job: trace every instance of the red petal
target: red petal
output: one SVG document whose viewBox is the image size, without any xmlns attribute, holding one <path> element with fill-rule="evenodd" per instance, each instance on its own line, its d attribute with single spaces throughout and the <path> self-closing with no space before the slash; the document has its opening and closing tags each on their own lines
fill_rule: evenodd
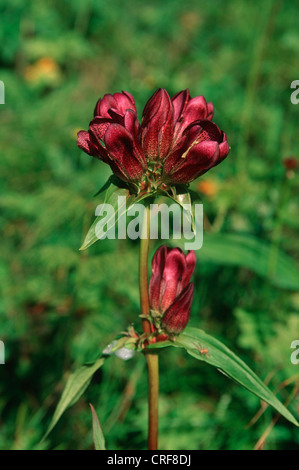
<svg viewBox="0 0 299 470">
<path fill-rule="evenodd" d="M 202 130 L 200 134 L 200 138 L 199 142 L 201 142 L 205 140 L 208 141 L 215 141 L 219 143 L 223 142 L 223 134 L 220 130 L 218 126 L 214 123 L 208 120 L 201 120 L 199 123 L 200 127 L 201 125 Z"/>
<path fill-rule="evenodd" d="M 144 168 L 141 162 L 143 158 L 138 152 L 132 136 L 124 127 L 119 124 L 111 124 L 108 128 L 105 134 L 104 139 L 107 151 L 115 164 L 126 177 L 127 181 L 138 181 L 142 176 Z"/>
<path fill-rule="evenodd" d="M 114 122 L 111 118 L 109 118 L 95 117 L 90 123 L 89 127 L 94 136 L 99 140 L 103 141 L 105 133 L 110 124 Z"/>
<path fill-rule="evenodd" d="M 187 265 L 183 278 L 183 287 L 185 287 L 189 282 L 194 271 L 196 263 L 196 256 L 194 251 L 192 250 L 188 252 L 188 253 L 186 256 L 186 265 Z"/>
<path fill-rule="evenodd" d="M 171 306 L 167 310 L 164 315 L 162 319 L 162 326 L 168 334 L 178 334 L 182 332 L 188 324 L 193 297 L 193 284 L 189 284 L 181 293 L 175 300 Z"/>
<path fill-rule="evenodd" d="M 174 126 L 173 128 L 173 106 L 170 98 L 166 90 L 160 89 L 159 88 L 146 104 L 143 114 L 143 118 L 141 126 L 142 140 L 142 145 L 146 156 L 150 159 L 164 159 L 168 152 L 172 144 Z"/>
<path fill-rule="evenodd" d="M 174 108 L 174 120 L 175 122 L 179 120 L 182 116 L 190 99 L 189 89 L 186 89 L 176 94 L 172 99 L 173 106 Z"/>
<path fill-rule="evenodd" d="M 106 161 L 108 157 L 107 154 L 106 150 L 97 142 L 93 139 L 91 134 L 89 132 L 83 131 L 79 131 L 78 134 L 77 145 L 85 152 L 89 155 L 92 156 L 96 157 L 105 161 Z"/>
<path fill-rule="evenodd" d="M 193 122 L 204 119 L 206 119 L 206 118 L 208 114 L 208 108 L 207 103 L 204 97 L 203 96 L 199 96 L 194 98 L 190 99 L 186 107 L 183 118 L 183 127 L 185 128 Z"/>
<path fill-rule="evenodd" d="M 132 110 L 136 112 L 136 108 L 135 103 L 133 96 L 128 93 L 124 92 L 121 93 L 116 93 L 115 92 L 114 97 L 117 103 L 117 108 L 124 116 L 125 112 L 129 109 Z"/>
<path fill-rule="evenodd" d="M 219 145 L 220 154 L 220 158 L 223 159 L 227 156 L 230 150 L 230 148 L 227 142 L 227 141 L 224 142 Z"/>
<path fill-rule="evenodd" d="M 161 283 L 160 302 L 160 310 L 163 312 L 169 307 L 180 292 L 182 287 L 182 280 L 184 273 L 186 269 L 186 259 L 184 253 L 180 249 L 176 248 L 170 251 L 167 256 L 163 273 L 163 279 Z"/>
<path fill-rule="evenodd" d="M 95 111 L 95 116 L 108 117 L 109 117 L 108 110 L 111 108 L 117 108 L 117 103 L 113 95 L 111 94 L 105 94 L 102 99 L 99 100 L 96 106 Z"/>
<path fill-rule="evenodd" d="M 216 164 L 219 157 L 219 146 L 217 142 L 209 141 L 203 141 L 193 146 L 188 153 L 186 157 L 181 159 L 182 162 L 175 170 L 165 177 L 169 182 L 174 183 L 188 183 L 192 181 Z"/>
<path fill-rule="evenodd" d="M 149 290 L 150 305 L 155 311 L 159 311 L 160 299 L 160 285 L 165 264 L 167 253 L 167 249 L 166 245 L 162 245 L 156 252 L 153 258 L 152 265 L 152 276 L 150 281 Z"/>
<path fill-rule="evenodd" d="M 213 119 L 214 111 L 214 107 L 212 103 L 213 102 L 209 102 L 207 105 L 208 111 L 207 118 L 205 119 L 211 120 Z"/>
<path fill-rule="evenodd" d="M 109 110 L 113 109 L 120 114 L 124 115 L 127 109 L 130 109 L 136 112 L 136 108 L 135 103 L 133 96 L 129 93 L 124 91 L 121 93 L 115 93 L 114 95 L 110 94 L 104 94 L 103 98 L 99 99 L 96 105 L 94 112 L 94 116 L 109 117 Z"/>
</svg>

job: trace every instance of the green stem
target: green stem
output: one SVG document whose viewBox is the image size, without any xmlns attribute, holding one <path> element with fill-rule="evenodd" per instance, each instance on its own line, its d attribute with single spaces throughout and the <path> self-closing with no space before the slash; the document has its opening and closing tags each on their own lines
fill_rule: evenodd
<svg viewBox="0 0 299 470">
<path fill-rule="evenodd" d="M 149 406 L 148 421 L 148 450 L 157 450 L 158 446 L 158 407 L 159 381 L 158 354 L 147 353 L 146 358 L 148 370 L 148 400 Z M 140 299 L 141 314 L 144 316 L 148 316 L 150 312 L 148 285 L 148 257 L 150 233 L 150 210 L 147 205 L 144 216 L 141 241 L 140 246 L 139 277 Z M 143 333 L 150 335 L 151 331 L 151 323 L 145 318 L 142 319 Z"/>
</svg>

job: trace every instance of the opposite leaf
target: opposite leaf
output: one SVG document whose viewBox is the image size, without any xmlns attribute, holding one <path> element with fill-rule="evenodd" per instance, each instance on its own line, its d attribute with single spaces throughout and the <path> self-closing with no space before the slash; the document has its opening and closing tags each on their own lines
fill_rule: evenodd
<svg viewBox="0 0 299 470">
<path fill-rule="evenodd" d="M 95 410 L 92 404 L 90 402 L 89 406 L 90 405 L 92 413 L 93 434 L 93 439 L 96 451 L 97 450 L 106 450 L 105 447 L 105 440 L 99 420 Z"/>
<path fill-rule="evenodd" d="M 43 439 L 45 439 L 54 427 L 66 409 L 73 405 L 82 395 L 88 386 L 91 380 L 94 373 L 102 366 L 105 361 L 105 358 L 101 357 L 92 364 L 84 365 L 74 372 L 70 374 L 59 402 L 53 416 L 47 431 Z"/>
<path fill-rule="evenodd" d="M 277 410 L 283 416 L 289 421 L 299 427 L 298 421 L 276 397 L 271 391 L 244 362 L 221 342 L 197 328 L 188 327 L 172 342 L 168 341 L 154 344 L 149 347 L 154 348 L 172 346 L 184 348 L 190 355 L 197 359 L 205 362 L 215 367 L 225 375 L 244 387 Z"/>
</svg>

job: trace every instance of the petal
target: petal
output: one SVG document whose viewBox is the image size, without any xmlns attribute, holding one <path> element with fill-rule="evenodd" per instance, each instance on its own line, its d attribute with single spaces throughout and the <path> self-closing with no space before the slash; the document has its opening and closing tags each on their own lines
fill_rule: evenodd
<svg viewBox="0 0 299 470">
<path fill-rule="evenodd" d="M 164 159 L 168 152 L 172 144 L 173 136 L 173 106 L 170 98 L 166 90 L 160 89 L 159 88 L 146 104 L 143 114 L 143 118 L 141 126 L 142 144 L 145 155 L 150 159 Z"/>
<path fill-rule="evenodd" d="M 192 250 L 188 252 L 188 253 L 186 256 L 186 269 L 183 278 L 183 287 L 185 287 L 189 282 L 194 271 L 196 263 L 196 256 L 194 251 Z"/>
<path fill-rule="evenodd" d="M 204 97 L 203 96 L 199 96 L 194 98 L 190 99 L 186 107 L 183 118 L 183 127 L 185 128 L 193 122 L 204 119 L 206 119 L 206 118 L 208 114 L 208 108 L 207 103 Z"/>
<path fill-rule="evenodd" d="M 200 120 L 199 124 L 201 125 L 202 130 L 200 134 L 200 142 L 206 140 L 215 141 L 219 143 L 223 142 L 223 133 L 216 124 L 208 120 Z"/>
<path fill-rule="evenodd" d="M 192 124 L 187 127 L 169 155 L 167 157 L 164 163 L 164 172 L 169 173 L 175 169 L 180 162 L 183 155 L 187 153 L 190 148 L 194 143 L 199 136 L 202 131 L 202 127 L 198 124 Z"/>
<path fill-rule="evenodd" d="M 112 94 L 105 94 L 102 99 L 99 99 L 96 105 L 94 113 L 95 116 L 108 117 L 109 117 L 108 110 L 111 108 L 117 108 L 117 103 Z"/>
<path fill-rule="evenodd" d="M 157 250 L 153 258 L 152 263 L 152 275 L 149 286 L 149 294 L 150 304 L 152 309 L 158 312 L 159 308 L 160 300 L 160 285 L 165 264 L 167 253 L 167 248 L 165 244 Z"/>
<path fill-rule="evenodd" d="M 131 110 L 127 110 L 124 116 L 124 126 L 132 135 L 134 137 L 135 143 L 139 145 L 138 135 L 139 133 L 139 126 L 140 128 L 139 122 L 137 116 L 135 112 Z"/>
<path fill-rule="evenodd" d="M 193 284 L 189 284 L 181 293 L 167 310 L 164 315 L 162 319 L 162 326 L 168 334 L 180 334 L 186 327 L 188 323 L 190 317 L 190 313 L 193 299 L 193 292 L 194 288 Z"/>
<path fill-rule="evenodd" d="M 85 152 L 89 155 L 92 156 L 96 157 L 102 160 L 106 161 L 107 157 L 107 153 L 105 149 L 93 139 L 91 134 L 90 133 L 90 132 L 83 131 L 79 131 L 78 134 L 77 145 Z"/>
<path fill-rule="evenodd" d="M 214 111 L 214 107 L 212 103 L 213 102 L 209 102 L 207 105 L 208 111 L 206 119 L 211 120 L 213 119 Z"/>
<path fill-rule="evenodd" d="M 133 96 L 126 92 L 121 92 L 123 93 L 116 93 L 115 92 L 114 97 L 117 103 L 117 108 L 123 115 L 129 109 L 135 111 L 136 113 L 136 107 L 135 102 Z"/>
<path fill-rule="evenodd" d="M 138 155 L 138 151 L 135 144 L 132 136 L 124 127 L 119 124 L 111 124 L 108 128 L 105 134 L 104 139 L 107 151 L 115 164 L 126 177 L 126 180 L 131 181 L 139 181 L 142 175 L 144 168 L 141 163 L 142 159 L 142 156 Z"/>
<path fill-rule="evenodd" d="M 81 130 L 82 131 L 79 131 L 77 135 L 78 135 L 77 144 L 80 149 L 92 156 L 96 156 L 97 152 L 95 145 L 90 141 L 90 139 L 89 132 Z"/>
<path fill-rule="evenodd" d="M 166 244 L 160 246 L 156 251 L 152 261 L 152 273 L 154 274 L 158 272 L 163 272 L 165 264 L 167 253 L 168 253 Z"/>
<path fill-rule="evenodd" d="M 165 179 L 172 183 L 188 183 L 192 181 L 212 167 L 216 164 L 219 157 L 219 146 L 217 142 L 211 141 L 203 141 L 193 146 L 188 153 L 186 157 L 181 159 L 182 161 L 180 165 L 172 172 L 168 175 L 165 175 Z"/>
<path fill-rule="evenodd" d="M 160 301 L 160 311 L 163 312 L 169 307 L 180 292 L 182 288 L 182 280 L 184 273 L 186 269 L 186 259 L 184 253 L 180 249 L 176 248 L 170 251 L 167 256 L 163 273 L 163 278 L 161 282 Z"/>
<path fill-rule="evenodd" d="M 109 110 L 113 109 L 121 115 L 124 115 L 127 109 L 130 109 L 136 112 L 136 107 L 135 102 L 133 97 L 130 93 L 122 91 L 122 93 L 109 94 L 105 94 L 102 98 L 99 99 L 95 107 L 94 116 L 109 117 Z"/>
<path fill-rule="evenodd" d="M 111 118 L 104 118 L 96 116 L 90 123 L 89 127 L 94 136 L 99 140 L 103 141 L 105 133 L 110 124 L 114 122 Z"/>
<path fill-rule="evenodd" d="M 220 154 L 220 158 L 223 159 L 227 156 L 230 150 L 230 148 L 227 142 L 227 141 L 224 142 L 219 145 Z"/>
<path fill-rule="evenodd" d="M 174 120 L 175 122 L 179 120 L 182 116 L 184 112 L 188 102 L 190 99 L 189 89 L 186 89 L 176 94 L 172 99 L 173 106 L 174 110 Z"/>
</svg>

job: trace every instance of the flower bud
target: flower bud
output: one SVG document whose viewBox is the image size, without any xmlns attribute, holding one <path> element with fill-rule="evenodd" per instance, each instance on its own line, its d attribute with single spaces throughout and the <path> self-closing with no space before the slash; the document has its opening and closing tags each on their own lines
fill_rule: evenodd
<svg viewBox="0 0 299 470">
<path fill-rule="evenodd" d="M 164 244 L 155 253 L 152 264 L 152 276 L 150 282 L 149 290 L 150 306 L 155 315 L 162 318 L 161 326 L 169 334 L 179 334 L 187 325 L 189 318 L 193 295 L 193 284 L 189 283 L 195 267 L 196 261 L 196 257 L 194 251 L 190 251 L 186 256 L 179 248 L 169 248 Z"/>
</svg>

